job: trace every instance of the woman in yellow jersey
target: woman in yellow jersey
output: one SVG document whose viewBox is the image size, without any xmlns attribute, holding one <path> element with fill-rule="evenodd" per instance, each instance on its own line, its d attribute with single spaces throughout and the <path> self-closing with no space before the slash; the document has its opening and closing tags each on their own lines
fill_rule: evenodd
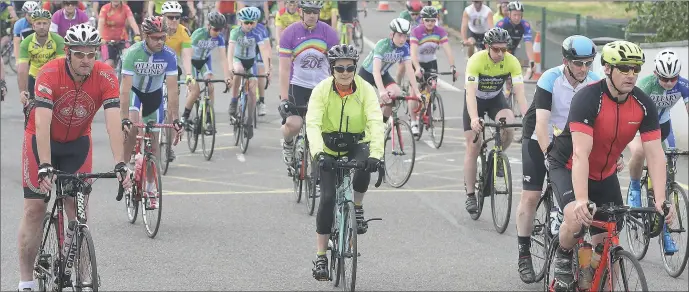
<svg viewBox="0 0 689 292">
<path fill-rule="evenodd" d="M 509 1 L 505 0 L 500 0 L 499 2 L 498 0 L 497 11 L 493 17 L 493 23 L 496 24 L 501 20 L 505 18 L 508 14 L 508 9 L 507 9 Z"/>
<path fill-rule="evenodd" d="M 178 76 L 182 77 L 182 72 L 186 73 L 186 82 L 188 83 L 194 80 L 191 74 L 191 59 L 192 53 L 190 32 L 187 28 L 180 24 L 180 21 L 183 9 L 181 5 L 176 1 L 167 1 L 162 6 L 161 11 L 166 20 L 168 29 L 167 36 L 166 45 L 171 48 L 176 52 L 178 59 L 181 57 L 182 63 L 178 63 Z"/>
<path fill-rule="evenodd" d="M 323 7 L 320 12 L 319 19 L 321 21 L 329 25 L 334 28 L 337 28 L 337 20 L 339 13 L 338 9 L 337 4 L 332 1 L 324 1 L 324 3 Z"/>
<path fill-rule="evenodd" d="M 279 10 L 277 14 L 275 19 L 275 23 L 276 31 L 278 36 L 276 40 L 279 47 L 279 41 L 285 28 L 286 28 L 293 23 L 300 21 L 300 16 L 298 12 L 298 4 L 296 0 L 289 0 L 285 2 L 284 7 Z"/>
</svg>

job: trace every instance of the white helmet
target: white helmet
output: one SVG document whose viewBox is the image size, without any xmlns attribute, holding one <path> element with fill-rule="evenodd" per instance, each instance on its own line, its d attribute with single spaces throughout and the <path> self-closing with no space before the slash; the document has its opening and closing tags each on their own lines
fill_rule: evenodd
<svg viewBox="0 0 689 292">
<path fill-rule="evenodd" d="M 64 39 L 66 45 L 71 46 L 101 46 L 101 38 L 97 30 L 92 26 L 86 23 L 81 23 L 83 24 L 78 24 L 71 27 L 66 31 Z"/>
<path fill-rule="evenodd" d="M 395 32 L 403 34 L 409 34 L 410 28 L 411 30 L 411 25 L 409 21 L 405 19 L 401 18 L 395 18 L 390 22 L 389 26 L 392 31 Z"/>
<path fill-rule="evenodd" d="M 166 1 L 162 6 L 161 10 L 162 14 L 171 13 L 181 13 L 183 12 L 181 4 L 180 4 L 176 1 Z"/>
<path fill-rule="evenodd" d="M 655 70 L 659 76 L 666 78 L 672 78 L 678 76 L 681 70 L 681 64 L 675 52 L 670 49 L 666 49 L 659 52 L 656 56 L 654 61 L 655 65 Z"/>
<path fill-rule="evenodd" d="M 23 4 L 22 9 L 23 12 L 29 13 L 33 12 L 35 9 L 39 8 L 39 4 L 37 2 L 33 1 L 27 1 Z"/>
</svg>

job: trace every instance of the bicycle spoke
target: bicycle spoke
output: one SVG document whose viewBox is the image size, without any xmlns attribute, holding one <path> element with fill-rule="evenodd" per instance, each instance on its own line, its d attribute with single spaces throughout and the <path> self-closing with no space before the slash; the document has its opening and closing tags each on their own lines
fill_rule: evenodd
<svg viewBox="0 0 689 292">
<path fill-rule="evenodd" d="M 689 225 L 689 203 L 687 199 L 687 195 L 683 188 L 676 183 L 672 183 L 668 188 L 668 200 L 671 200 L 674 205 L 676 216 L 674 221 L 666 226 L 669 233 L 669 238 L 678 250 L 672 254 L 664 254 L 664 246 L 666 239 L 663 233 L 660 234 L 661 240 L 659 240 L 662 260 L 666 271 L 670 276 L 675 278 L 681 275 L 687 265 L 689 258 L 689 233 L 687 229 Z"/>
<path fill-rule="evenodd" d="M 498 233 L 503 233 L 506 229 L 508 225 L 511 213 L 512 193 L 512 185 L 510 164 L 507 156 L 503 152 L 494 153 L 497 162 L 493 165 L 497 167 L 493 172 L 493 185 L 491 199 L 491 204 L 494 227 Z M 491 164 L 495 160 L 491 160 Z M 499 177 L 501 173 L 503 177 Z"/>
<path fill-rule="evenodd" d="M 142 214 L 145 227 L 147 234 L 150 238 L 154 238 L 157 234 L 159 229 L 162 211 L 162 181 L 161 181 L 159 165 L 156 163 L 156 159 L 152 155 L 151 159 L 147 159 L 146 171 L 151 173 L 151 178 L 142 178 L 144 187 L 143 186 L 142 208 L 143 206 Z M 149 186 L 150 183 L 153 186 Z"/>
<path fill-rule="evenodd" d="M 385 141 L 385 165 L 387 181 L 391 186 L 398 188 L 404 185 L 409 179 L 412 173 L 415 161 L 415 140 L 408 122 L 401 120 L 396 120 L 394 125 L 390 129 Z"/>
<path fill-rule="evenodd" d="M 76 281 L 74 283 L 75 291 L 98 291 L 100 279 L 97 270 L 97 264 L 95 252 L 95 247 L 90 232 L 86 226 L 81 228 L 79 239 L 80 244 L 77 250 L 77 256 L 74 273 Z"/>
</svg>

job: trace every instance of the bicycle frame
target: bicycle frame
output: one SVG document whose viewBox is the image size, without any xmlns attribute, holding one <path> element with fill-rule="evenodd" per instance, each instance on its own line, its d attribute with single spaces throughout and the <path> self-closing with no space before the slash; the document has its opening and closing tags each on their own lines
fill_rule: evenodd
<svg viewBox="0 0 689 292">
<path fill-rule="evenodd" d="M 391 136 L 392 149 L 394 153 L 397 145 L 395 144 L 399 143 L 399 148 L 404 150 L 404 144 L 399 133 L 399 127 L 396 122 L 398 119 L 397 113 L 399 109 L 399 106 L 397 106 L 397 101 L 421 101 L 421 99 L 416 97 L 408 96 L 398 96 L 396 97 L 392 97 L 392 101 L 389 103 L 381 103 L 380 106 L 390 106 L 392 109 L 392 113 L 389 118 L 389 122 L 391 126 L 390 131 L 392 132 Z M 416 110 L 421 110 L 423 102 L 420 102 Z"/>
<path fill-rule="evenodd" d="M 671 185 L 675 182 L 675 176 L 677 172 L 677 162 L 678 156 L 689 155 L 689 151 L 677 151 L 672 150 L 668 151 L 665 151 L 666 161 L 666 169 L 667 173 L 666 180 L 666 200 L 674 200 L 676 204 L 679 199 L 670 198 Z M 648 185 L 648 189 L 647 198 L 654 198 L 654 192 L 652 183 L 651 178 L 646 167 L 643 168 L 647 170 L 646 171 L 645 178 L 647 178 Z M 683 223 L 680 217 L 679 219 L 678 217 L 679 229 L 671 229 L 665 224 L 665 228 L 668 228 L 668 232 L 685 232 L 685 229 L 682 225 Z M 653 233 L 651 234 L 657 236 L 658 234 Z M 677 214 L 679 217 L 679 210 Z M 679 208 L 677 205 L 674 207 Z"/>
<path fill-rule="evenodd" d="M 138 128 L 142 128 L 144 132 L 143 136 L 139 135 L 136 136 L 137 142 L 135 148 L 136 154 L 141 154 L 144 156 L 144 160 L 149 160 L 155 158 L 155 153 L 153 153 L 153 139 L 156 134 L 153 130 L 155 128 L 174 128 L 174 124 L 159 124 L 152 122 L 146 124 L 138 123 L 134 123 L 132 127 Z M 146 179 L 147 167 L 147 163 L 142 163 L 141 169 L 142 177 Z M 145 179 L 141 179 L 140 181 L 135 181 L 136 186 L 138 190 L 143 190 L 143 184 Z M 177 133 L 172 145 L 176 145 L 180 138 L 180 137 Z M 135 195 L 137 199 L 139 199 L 140 193 L 139 191 Z M 141 147 L 143 141 L 143 153 Z"/>
</svg>

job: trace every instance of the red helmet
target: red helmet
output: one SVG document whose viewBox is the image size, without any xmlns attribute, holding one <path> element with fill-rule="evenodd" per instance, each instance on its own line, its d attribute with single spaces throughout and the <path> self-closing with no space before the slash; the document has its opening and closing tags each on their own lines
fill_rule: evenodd
<svg viewBox="0 0 689 292">
<path fill-rule="evenodd" d="M 167 26 L 165 22 L 161 16 L 149 16 L 143 20 L 142 25 L 141 27 L 143 32 L 147 34 L 153 33 L 166 32 L 167 30 Z"/>
<path fill-rule="evenodd" d="M 423 7 L 423 5 L 421 1 L 419 0 L 410 0 L 412 1 L 407 1 L 406 4 L 407 10 L 413 12 L 420 12 Z"/>
</svg>

